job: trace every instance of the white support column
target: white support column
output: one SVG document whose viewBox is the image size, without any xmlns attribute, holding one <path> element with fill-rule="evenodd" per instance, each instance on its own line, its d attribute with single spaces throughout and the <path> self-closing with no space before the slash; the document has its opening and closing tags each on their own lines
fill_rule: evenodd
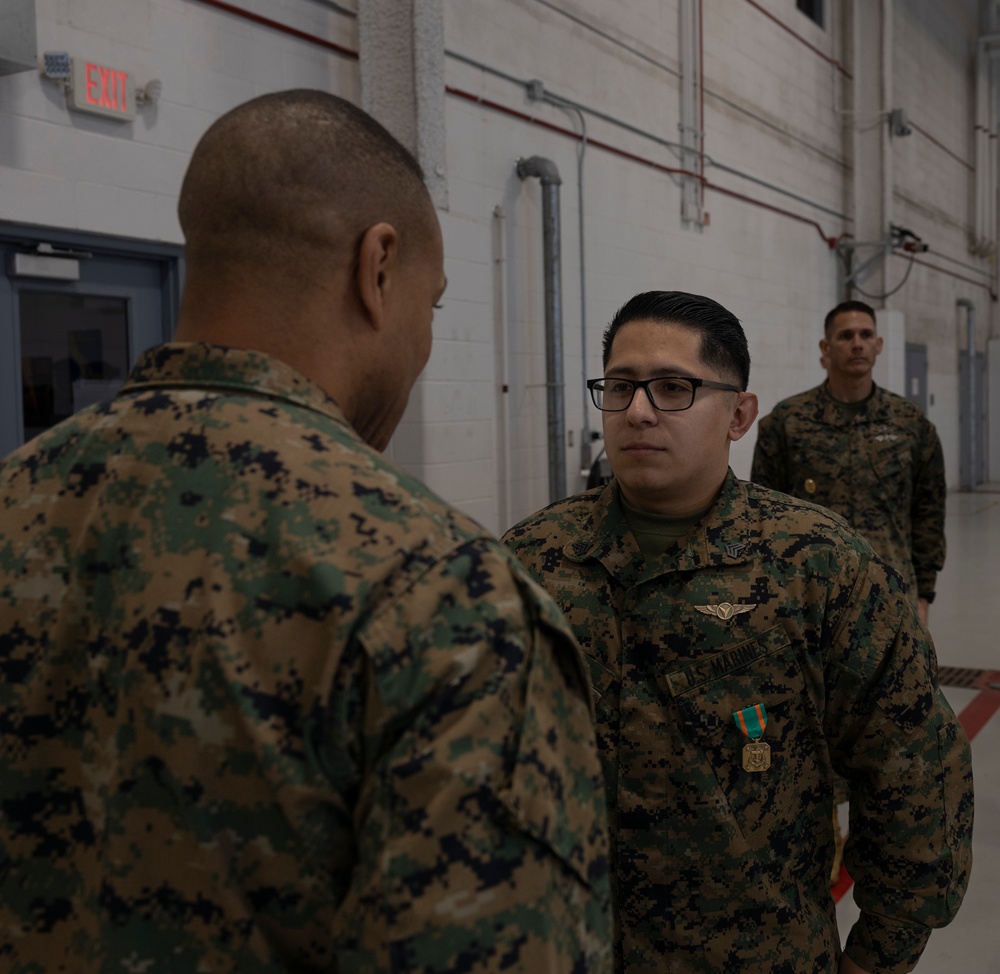
<svg viewBox="0 0 1000 974">
<path fill-rule="evenodd" d="M 359 0 L 358 19 L 362 108 L 375 117 L 415 155 L 423 168 L 428 187 L 436 206 L 447 210 L 447 196 L 444 106 L 444 36 L 442 0 Z"/>
</svg>

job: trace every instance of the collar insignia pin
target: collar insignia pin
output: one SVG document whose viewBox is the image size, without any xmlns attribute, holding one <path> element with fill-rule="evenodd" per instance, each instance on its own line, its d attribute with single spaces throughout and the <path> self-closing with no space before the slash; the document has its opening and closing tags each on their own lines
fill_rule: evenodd
<svg viewBox="0 0 1000 974">
<path fill-rule="evenodd" d="M 725 549 L 728 556 L 733 558 L 738 557 L 743 553 L 747 546 L 745 542 L 732 542 L 727 544 Z"/>
</svg>

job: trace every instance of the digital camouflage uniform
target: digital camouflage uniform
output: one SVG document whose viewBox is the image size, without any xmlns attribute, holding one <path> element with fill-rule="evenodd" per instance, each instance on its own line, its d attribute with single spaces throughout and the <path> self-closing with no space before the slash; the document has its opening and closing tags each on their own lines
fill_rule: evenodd
<svg viewBox="0 0 1000 974">
<path fill-rule="evenodd" d="M 826 511 L 735 478 L 731 470 L 714 505 L 688 536 L 648 567 L 621 513 L 616 483 L 557 502 L 511 529 L 503 539 L 560 605 L 588 657 L 609 798 L 618 970 L 631 974 L 719 974 L 740 971 L 774 974 L 830 974 L 837 970 L 841 949 L 829 879 L 833 849 L 830 809 L 835 771 L 850 781 L 855 798 L 846 858 L 862 913 L 847 942 L 851 956 L 867 970 L 891 974 L 912 970 L 931 930 L 953 918 L 964 894 L 971 864 L 972 782 L 968 740 L 936 684 L 928 635 L 901 592 L 901 581 L 842 520 Z M 743 748 L 749 741 L 732 715 L 763 703 L 771 766 L 764 772 L 743 770 Z"/>
<path fill-rule="evenodd" d="M 750 480 L 821 505 L 841 515 L 868 540 L 877 553 L 904 576 L 911 598 L 934 596 L 936 576 L 946 559 L 944 527 L 946 491 L 942 446 L 934 426 L 911 401 L 876 386 L 864 409 L 856 415 L 845 414 L 823 385 L 780 402 L 769 415 L 760 420 Z"/>
<path fill-rule="evenodd" d="M 554 606 L 495 540 L 362 443 L 333 402 L 300 374 L 260 353 L 175 343 L 145 353 L 117 399 L 82 412 L 9 456 L 0 469 L 0 969 L 6 972 L 377 972 L 610 971 L 611 961 L 603 787 L 583 662 Z"/>
</svg>

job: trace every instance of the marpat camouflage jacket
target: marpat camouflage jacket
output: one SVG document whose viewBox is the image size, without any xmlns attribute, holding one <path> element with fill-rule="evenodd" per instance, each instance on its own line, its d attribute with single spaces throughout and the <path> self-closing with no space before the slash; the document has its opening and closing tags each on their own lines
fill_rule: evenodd
<svg viewBox="0 0 1000 974">
<path fill-rule="evenodd" d="M 258 352 L 171 343 L 143 354 L 117 398 L 81 412 L 10 455 L 0 467 L 0 969 L 9 972 L 234 972 L 609 972 L 612 962 L 605 797 L 584 662 L 556 608 L 496 540 L 361 442 L 333 401 L 300 374 Z"/>
<path fill-rule="evenodd" d="M 911 401 L 876 386 L 864 410 L 855 416 L 845 416 L 823 385 L 785 400 L 759 422 L 750 480 L 834 510 L 862 533 L 878 554 L 903 575 L 912 599 L 934 593 L 936 576 L 944 565 L 946 545 L 944 532 L 946 488 L 942 447 L 935 427 Z"/>
<path fill-rule="evenodd" d="M 717 974 L 732 971 L 766 971 L 770 974 L 832 974 L 838 967 L 841 945 L 829 883 L 833 851 L 831 816 L 835 772 L 851 783 L 851 822 L 845 857 L 861 913 L 846 946 L 853 959 L 867 970 L 895 974 L 912 970 L 932 928 L 950 922 L 963 898 L 970 870 L 973 799 L 969 742 L 937 684 L 932 646 L 895 572 L 876 559 L 869 545 L 831 512 L 734 478 L 731 470 L 712 509 L 660 563 L 648 567 L 622 515 L 615 482 L 549 506 L 511 529 L 503 539 L 561 607 L 588 657 L 607 781 L 612 840 L 612 889 L 617 908 L 617 969 L 626 974 Z M 762 742 L 769 746 L 770 767 L 762 772 L 744 769 L 744 747 L 752 742 L 733 716 L 760 703 L 766 713 Z"/>
</svg>

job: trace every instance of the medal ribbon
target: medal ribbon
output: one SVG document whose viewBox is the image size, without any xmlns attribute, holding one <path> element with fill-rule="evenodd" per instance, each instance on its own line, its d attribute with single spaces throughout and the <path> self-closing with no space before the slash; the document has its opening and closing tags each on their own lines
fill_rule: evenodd
<svg viewBox="0 0 1000 974">
<path fill-rule="evenodd" d="M 733 713 L 734 720 L 739 729 L 752 740 L 758 740 L 763 736 L 767 721 L 766 709 L 761 702 L 752 706 Z"/>
</svg>

